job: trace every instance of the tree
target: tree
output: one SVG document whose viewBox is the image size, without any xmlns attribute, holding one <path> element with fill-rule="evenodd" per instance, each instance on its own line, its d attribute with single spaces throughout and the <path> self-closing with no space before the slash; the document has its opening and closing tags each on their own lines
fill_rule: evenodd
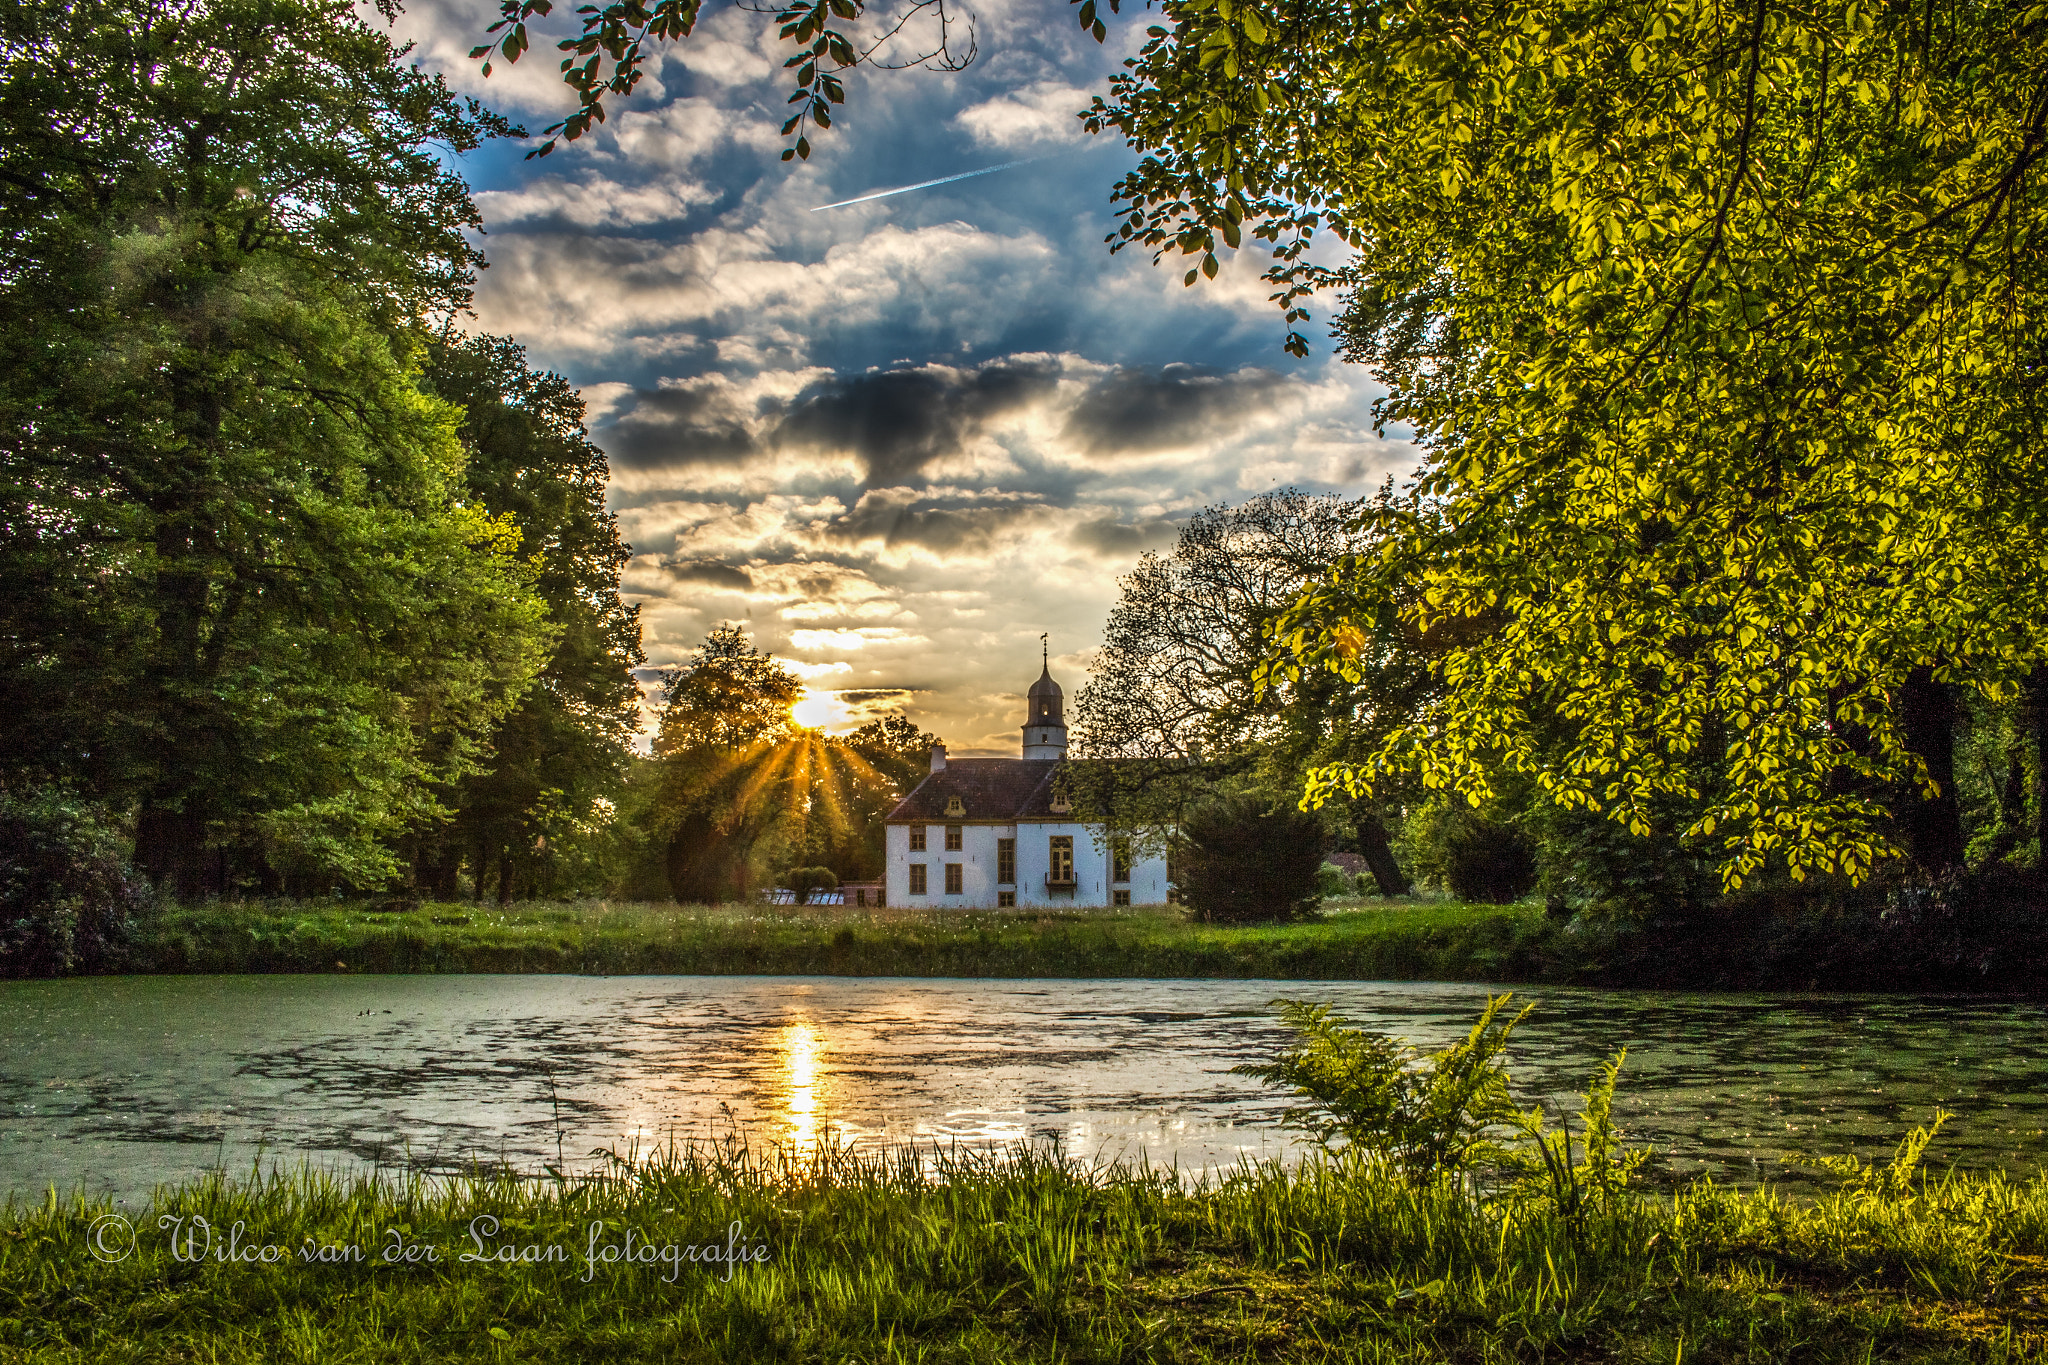
<svg viewBox="0 0 2048 1365">
<path fill-rule="evenodd" d="M 1407 722 L 1427 674 L 1412 652 L 1396 642 L 1381 654 L 1379 667 L 1354 685 L 1327 673 L 1305 673 L 1280 686 L 1260 689 L 1257 674 L 1268 653 L 1267 629 L 1337 559 L 1362 547 L 1357 527 L 1367 502 L 1289 490 L 1256 497 L 1236 508 L 1210 508 L 1186 523 L 1169 558 L 1148 552 L 1121 585 L 1089 683 L 1078 696 L 1074 744 L 1082 757 L 1117 761 L 1075 764 L 1066 776 L 1081 810 L 1125 832 L 1157 842 L 1220 782 L 1251 775 L 1276 790 L 1299 792 L 1303 773 L 1316 763 L 1371 748 L 1369 740 Z M 1360 849 L 1384 895 L 1404 894 L 1410 883 L 1396 860 L 1378 801 L 1362 800 L 1349 811 Z"/>
<path fill-rule="evenodd" d="M 835 766 L 845 774 L 839 807 L 825 827 L 832 832 L 822 842 L 842 879 L 881 879 L 885 868 L 885 819 L 889 812 L 928 775 L 930 755 L 939 738 L 898 713 L 872 720 L 835 740 L 846 754 Z"/>
<path fill-rule="evenodd" d="M 1128 209 L 1118 240 L 1197 257 L 1191 284 L 1249 235 L 1275 248 L 1274 282 L 1293 322 L 1306 292 L 1343 291 L 1343 346 L 1389 386 L 1381 421 L 1413 428 L 1430 459 L 1409 500 L 1377 520 L 1372 554 L 1346 559 L 1278 633 L 1294 657 L 1270 676 L 1327 665 L 1349 676 L 1355 651 L 1391 616 L 1417 631 L 1491 621 L 1435 662 L 1442 694 L 1366 762 L 1331 764 L 1314 790 L 1366 790 L 1396 770 L 1483 801 L 1512 773 L 1553 801 L 1649 831 L 1661 804 L 1697 803 L 1684 837 L 1717 843 L 1729 885 L 1768 865 L 1857 876 L 1901 848 L 1933 872 L 1961 856 L 1950 776 L 1955 686 L 2006 696 L 2044 655 L 2040 406 L 2044 187 L 2034 165 L 2048 148 L 2040 17 L 2027 9 L 1927 5 L 1686 7 L 1631 0 L 1589 8 L 1523 4 L 1478 11 L 1448 0 L 1242 5 L 1179 3 L 1094 117 L 1150 154 L 1118 189 Z M 1300 253 L 1323 230 L 1354 248 L 1341 268 L 1316 268 Z M 1546 747 L 1533 713 L 1569 722 L 1562 747 Z"/>
<path fill-rule="evenodd" d="M 666 764 L 660 814 L 667 841 L 670 882 L 678 901 L 715 902 L 737 894 L 743 897 L 759 872 L 758 855 L 798 809 L 792 778 L 810 767 L 797 761 L 795 741 L 801 732 L 791 713 L 804 688 L 789 668 L 758 650 L 738 625 L 716 626 L 691 660 L 668 670 L 663 677 L 663 707 L 653 752 Z"/>
<path fill-rule="evenodd" d="M 1286 801 L 1276 805 L 1256 796 L 1236 795 L 1213 799 L 1193 808 L 1184 818 L 1176 851 L 1174 879 L 1178 895 L 1192 917 L 1215 924 L 1297 920 L 1312 916 L 1320 901 L 1318 876 L 1326 840 L 1320 821 Z"/>
<path fill-rule="evenodd" d="M 618 594 L 619 573 L 631 555 L 605 505 L 608 463 L 584 432 L 582 400 L 561 375 L 531 370 L 522 348 L 507 338 L 450 336 L 433 346 L 425 379 L 436 394 L 463 407 L 464 481 L 470 497 L 494 517 L 509 518 L 521 532 L 521 551 L 553 633 L 547 661 L 514 710 L 495 725 L 480 770 L 465 776 L 445 798 L 455 817 L 445 829 L 421 831 L 410 840 L 415 884 L 445 898 L 455 893 L 459 866 L 467 854 L 479 899 L 488 876 L 496 875 L 498 899 L 554 887 L 564 877 L 603 875 L 592 845 L 608 827 L 620 797 L 632 739 L 639 728 L 639 691 L 630 671 L 642 661 L 638 608 L 625 605 Z"/>
<path fill-rule="evenodd" d="M 663 707 L 653 752 L 662 757 L 682 757 L 702 753 L 731 753 L 764 744 L 771 745 L 791 737 L 798 729 L 791 712 L 804 691 L 801 681 L 788 667 L 759 651 L 737 624 L 715 626 L 692 660 L 663 673 Z"/>
<path fill-rule="evenodd" d="M 860 752 L 876 765 L 888 765 L 899 782 L 914 786 L 917 775 L 925 771 L 931 750 L 940 742 L 936 735 L 920 730 L 916 724 L 900 713 L 893 713 L 870 721 L 840 737 L 842 743 Z"/>
<path fill-rule="evenodd" d="M 464 186 L 427 144 L 463 151 L 510 126 L 459 105 L 339 2 L 222 0 L 181 8 L 118 2 L 15 4 L 0 19 L 8 61 L 0 94 L 0 522 L 0 678 L 10 702 L 0 719 L 6 781 L 27 787 L 73 785 L 117 811 L 134 811 L 137 861 L 183 895 L 228 889 L 246 875 L 270 886 L 380 882 L 396 869 L 390 841 L 439 811 L 432 791 L 470 768 L 483 734 L 517 699 L 540 664 L 548 632 L 518 555 L 518 528 L 463 500 L 459 411 L 420 391 L 425 320 L 464 306 L 477 255 L 463 233 L 478 222 Z"/>
<path fill-rule="evenodd" d="M 666 842 L 671 885 L 677 900 L 703 902 L 746 896 L 754 884 L 787 869 L 828 867 L 841 879 L 879 875 L 882 864 L 882 819 L 916 780 L 935 739 L 902 716 L 884 716 L 839 739 L 799 727 L 790 712 L 804 690 L 794 672 L 759 650 L 736 624 L 717 626 L 691 660 L 666 673 L 661 729 L 653 747 L 664 772 L 655 815 L 658 836 Z"/>
</svg>

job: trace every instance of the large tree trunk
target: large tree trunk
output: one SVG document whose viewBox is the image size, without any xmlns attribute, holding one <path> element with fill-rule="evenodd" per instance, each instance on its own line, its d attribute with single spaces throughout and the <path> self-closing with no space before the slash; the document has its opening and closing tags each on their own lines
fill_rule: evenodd
<svg viewBox="0 0 2048 1365">
<path fill-rule="evenodd" d="M 195 900 L 205 892 L 209 869 L 205 841 L 205 821 L 190 811 L 174 811 L 156 803 L 146 803 L 137 818 L 134 861 L 157 889 L 168 888 L 174 899 Z"/>
<path fill-rule="evenodd" d="M 1404 895 L 1410 891 L 1412 882 L 1399 865 L 1394 855 L 1389 834 L 1376 806 L 1364 805 L 1355 821 L 1360 852 L 1382 895 L 1389 897 Z"/>
<path fill-rule="evenodd" d="M 1931 797 L 1916 783 L 1909 783 L 1898 798 L 1898 818 L 1909 856 L 1922 871 L 1936 875 L 1962 866 L 1965 855 L 1965 843 L 1955 791 L 1955 733 L 1958 711 L 1956 687 L 1936 680 L 1930 667 L 1912 669 L 1895 696 L 1896 714 L 1907 748 L 1922 760 L 1939 791 Z"/>
<path fill-rule="evenodd" d="M 2026 719 L 2029 723 L 2033 742 L 2033 820 L 2037 846 L 2037 866 L 2048 867 L 2048 665 L 2037 665 L 2030 673 L 2026 686 Z"/>
<path fill-rule="evenodd" d="M 666 865 L 671 891 L 677 901 L 686 904 L 710 904 L 719 900 L 723 882 L 721 852 L 711 820 L 700 814 L 693 813 L 684 817 L 671 838 L 667 851 Z"/>
<path fill-rule="evenodd" d="M 433 898 L 442 901 L 454 901 L 459 894 L 460 856 L 452 845 L 444 846 L 436 871 L 432 887 Z"/>
</svg>

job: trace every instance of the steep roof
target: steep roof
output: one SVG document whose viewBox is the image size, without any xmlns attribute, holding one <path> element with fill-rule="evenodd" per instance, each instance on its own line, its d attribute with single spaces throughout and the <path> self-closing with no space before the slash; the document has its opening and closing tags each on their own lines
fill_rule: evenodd
<svg viewBox="0 0 2048 1365">
<path fill-rule="evenodd" d="M 933 822 L 956 821 L 1009 822 L 1017 820 L 1070 818 L 1051 810 L 1053 775 L 1059 761 L 994 758 L 950 760 L 946 768 L 927 777 L 885 818 L 889 822 Z M 965 813 L 948 817 L 946 811 L 949 797 L 960 796 Z"/>
</svg>

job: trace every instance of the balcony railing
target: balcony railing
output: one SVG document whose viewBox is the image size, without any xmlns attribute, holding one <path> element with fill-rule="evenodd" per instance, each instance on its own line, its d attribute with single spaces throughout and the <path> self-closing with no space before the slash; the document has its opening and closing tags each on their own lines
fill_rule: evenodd
<svg viewBox="0 0 2048 1365">
<path fill-rule="evenodd" d="M 1077 880 L 1070 874 L 1063 878 L 1049 872 L 1045 877 L 1044 882 L 1047 891 L 1071 891 L 1077 888 Z"/>
</svg>

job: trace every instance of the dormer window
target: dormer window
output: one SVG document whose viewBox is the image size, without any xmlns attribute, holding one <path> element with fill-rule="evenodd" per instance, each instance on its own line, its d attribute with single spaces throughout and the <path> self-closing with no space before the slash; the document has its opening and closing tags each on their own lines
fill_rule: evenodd
<svg viewBox="0 0 2048 1365">
<path fill-rule="evenodd" d="M 949 817 L 961 817 L 965 815 L 964 801 L 959 795 L 948 796 L 944 814 Z"/>
<path fill-rule="evenodd" d="M 1066 796 L 1054 795 L 1049 802 L 1049 812 L 1056 814 L 1069 814 L 1072 810 L 1072 803 Z"/>
</svg>

